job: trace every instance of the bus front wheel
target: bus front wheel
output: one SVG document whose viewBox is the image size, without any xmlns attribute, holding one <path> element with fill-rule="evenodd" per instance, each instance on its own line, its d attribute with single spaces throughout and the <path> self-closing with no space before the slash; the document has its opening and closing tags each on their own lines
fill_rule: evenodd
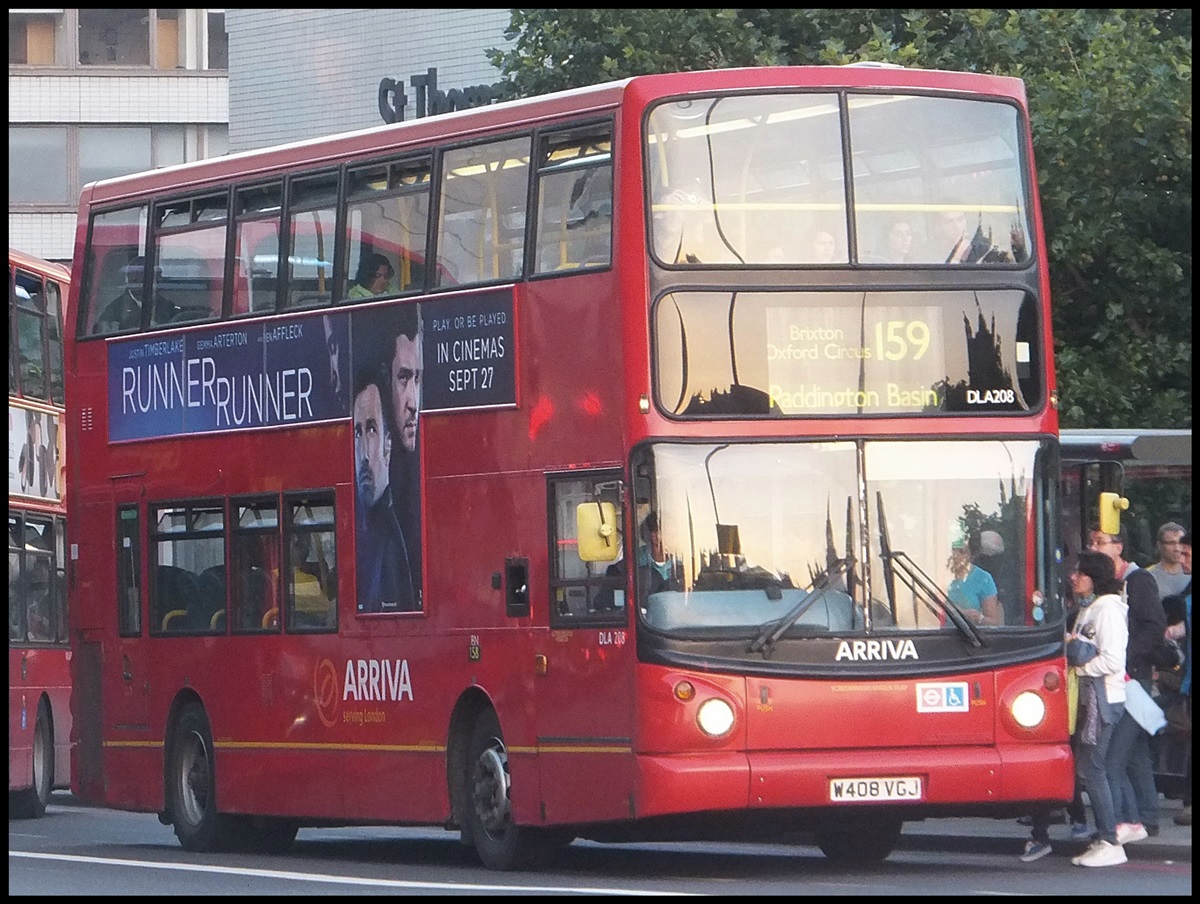
<svg viewBox="0 0 1200 904">
<path fill-rule="evenodd" d="M 464 779 L 466 786 L 466 834 L 472 841 L 483 864 L 491 869 L 508 870 L 536 867 L 547 860 L 556 849 L 570 843 L 572 838 L 550 830 L 519 826 L 514 822 L 511 801 L 511 780 L 507 753 L 496 714 L 490 708 L 478 716 L 472 729 Z"/>
<path fill-rule="evenodd" d="M 880 820 L 822 831 L 816 833 L 817 844 L 827 859 L 839 864 L 850 865 L 861 865 L 881 862 L 889 856 L 894 849 L 902 831 L 902 820 Z"/>
<path fill-rule="evenodd" d="M 185 708 L 177 720 L 168 760 L 168 800 L 174 832 L 184 849 L 195 852 L 211 852 L 224 850 L 235 834 L 232 822 L 217 811 L 215 792 L 215 770 L 211 729 L 203 708 L 196 703 Z"/>
<path fill-rule="evenodd" d="M 32 774 L 30 787 L 10 793 L 10 814 L 17 818 L 39 818 L 44 815 L 49 801 L 53 780 L 53 757 L 54 745 L 49 707 L 43 698 L 39 703 L 34 727 L 32 749 Z"/>
</svg>

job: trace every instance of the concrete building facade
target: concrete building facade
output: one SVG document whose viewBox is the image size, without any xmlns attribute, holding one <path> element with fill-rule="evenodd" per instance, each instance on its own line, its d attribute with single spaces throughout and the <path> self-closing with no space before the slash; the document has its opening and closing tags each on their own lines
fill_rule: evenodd
<svg viewBox="0 0 1200 904">
<path fill-rule="evenodd" d="M 71 264 L 79 192 L 88 181 L 244 150 L 381 124 L 380 84 L 386 77 L 403 84 L 403 105 L 398 83 L 386 99 L 390 107 L 404 106 L 404 119 L 414 118 L 421 97 L 415 84 L 435 68 L 438 88 L 445 91 L 492 84 L 501 76 L 487 60 L 487 50 L 505 45 L 508 9 L 9 9 L 9 245 L 45 259 Z"/>
<path fill-rule="evenodd" d="M 37 256 L 69 264 L 72 256 L 78 195 L 83 185 L 89 181 L 226 153 L 228 125 L 228 59 L 223 9 L 9 9 L 9 246 Z"/>
<path fill-rule="evenodd" d="M 225 15 L 230 44 L 230 151 L 238 151 L 383 124 L 378 99 L 380 83 L 385 77 L 404 84 L 406 99 L 405 119 L 414 117 L 419 98 L 412 77 L 423 78 L 431 67 L 437 70 L 437 87 L 443 91 L 496 82 L 501 74 L 488 61 L 487 50 L 507 46 L 504 32 L 511 18 L 508 9 L 229 9 Z"/>
</svg>

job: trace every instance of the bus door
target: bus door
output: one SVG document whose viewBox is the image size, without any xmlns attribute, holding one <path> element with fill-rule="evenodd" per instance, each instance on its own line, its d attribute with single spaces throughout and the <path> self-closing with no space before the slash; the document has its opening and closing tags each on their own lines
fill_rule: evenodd
<svg viewBox="0 0 1200 904">
<path fill-rule="evenodd" d="M 551 539 L 549 629 L 535 636 L 535 716 L 542 804 L 547 822 L 618 820 L 631 817 L 634 770 L 632 749 L 635 648 L 629 624 L 627 581 L 619 556 L 622 543 L 619 475 L 604 472 L 586 475 L 573 474 L 550 480 Z M 603 533 L 607 548 L 598 561 L 585 558 L 597 554 L 579 537 L 581 510 L 584 531 L 590 535 Z"/>
<path fill-rule="evenodd" d="M 102 658 L 101 693 L 98 698 L 105 711 L 101 714 L 108 726 L 107 734 L 118 743 L 107 753 L 105 780 L 111 794 L 117 785 L 123 785 L 134 795 L 139 786 L 148 787 L 138 776 L 145 763 L 143 752 L 161 745 L 162 729 L 152 731 L 150 705 L 152 688 L 148 642 L 146 636 L 148 599 L 143 579 L 141 540 L 145 513 L 135 501 L 141 493 L 141 487 L 118 487 L 111 511 L 115 511 L 115 586 L 107 593 L 100 587 L 100 600 L 114 599 L 118 631 L 114 645 Z M 153 801 L 139 801 L 152 806 L 158 805 Z"/>
</svg>

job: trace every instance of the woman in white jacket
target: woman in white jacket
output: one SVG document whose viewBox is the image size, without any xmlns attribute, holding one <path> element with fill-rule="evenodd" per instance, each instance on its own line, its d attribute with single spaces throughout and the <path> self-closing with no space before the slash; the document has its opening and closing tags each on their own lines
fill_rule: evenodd
<svg viewBox="0 0 1200 904">
<path fill-rule="evenodd" d="M 1071 860 L 1077 865 L 1092 867 L 1116 865 L 1128 862 L 1123 846 L 1117 843 L 1115 812 L 1111 788 L 1106 775 L 1105 760 L 1114 727 L 1124 714 L 1126 658 L 1128 640 L 1127 607 L 1122 596 L 1122 582 L 1116 578 L 1113 561 L 1101 552 L 1085 551 L 1080 553 L 1071 580 L 1076 599 L 1082 601 L 1094 597 L 1090 603 L 1084 603 L 1068 641 L 1067 657 L 1079 677 L 1078 748 L 1076 770 L 1090 798 L 1097 831 L 1095 839 L 1087 851 Z"/>
</svg>

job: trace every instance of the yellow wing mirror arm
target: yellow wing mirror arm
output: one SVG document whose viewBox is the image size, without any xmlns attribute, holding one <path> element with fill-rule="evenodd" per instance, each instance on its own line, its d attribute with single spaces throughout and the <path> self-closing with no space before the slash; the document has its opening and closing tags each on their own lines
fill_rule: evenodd
<svg viewBox="0 0 1200 904">
<path fill-rule="evenodd" d="M 620 541 L 616 506 L 612 502 L 602 501 L 589 501 L 576 506 L 576 523 L 578 543 L 578 553 L 581 560 L 589 562 L 612 562 L 618 558 L 620 551 Z"/>
<path fill-rule="evenodd" d="M 1099 496 L 1099 529 L 1104 533 L 1115 536 L 1120 534 L 1120 513 L 1129 508 L 1129 500 L 1114 492 L 1101 492 Z"/>
</svg>

